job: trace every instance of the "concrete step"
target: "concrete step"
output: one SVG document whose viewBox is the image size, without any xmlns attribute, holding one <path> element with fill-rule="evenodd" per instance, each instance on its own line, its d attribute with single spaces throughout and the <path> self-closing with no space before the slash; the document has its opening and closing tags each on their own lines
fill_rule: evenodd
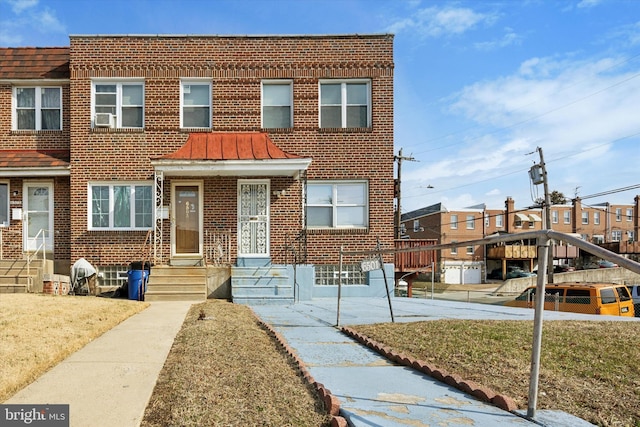
<svg viewBox="0 0 640 427">
<path fill-rule="evenodd" d="M 145 301 L 188 301 L 195 300 L 204 301 L 206 298 L 206 268 L 198 266 L 155 266 L 151 269 L 145 295 Z"/>
<path fill-rule="evenodd" d="M 293 288 L 289 283 L 288 271 L 286 267 L 282 266 L 264 266 L 260 267 L 233 267 L 231 273 L 231 290 L 233 302 L 243 304 L 288 304 L 294 302 L 294 295 Z"/>
<path fill-rule="evenodd" d="M 29 282 L 29 278 L 26 274 L 22 275 L 10 274 L 0 274 L 0 285 L 24 285 L 26 286 Z M 32 275 L 31 277 L 36 277 L 36 275 Z"/>
<path fill-rule="evenodd" d="M 26 293 L 27 291 L 27 286 L 25 285 L 4 284 L 0 284 L 0 294 L 15 293 Z"/>
</svg>

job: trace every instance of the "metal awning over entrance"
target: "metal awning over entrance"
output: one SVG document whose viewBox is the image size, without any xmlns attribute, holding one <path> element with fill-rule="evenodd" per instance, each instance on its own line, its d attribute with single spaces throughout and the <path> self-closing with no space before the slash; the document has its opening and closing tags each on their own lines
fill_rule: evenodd
<svg viewBox="0 0 640 427">
<path fill-rule="evenodd" d="M 299 156 L 282 150 L 276 146 L 266 133 L 256 132 L 244 132 L 240 133 L 192 133 L 185 144 L 175 152 L 150 160 L 156 171 L 166 176 L 277 176 L 290 176 L 297 179 L 300 173 L 308 168 L 312 159 Z"/>
</svg>

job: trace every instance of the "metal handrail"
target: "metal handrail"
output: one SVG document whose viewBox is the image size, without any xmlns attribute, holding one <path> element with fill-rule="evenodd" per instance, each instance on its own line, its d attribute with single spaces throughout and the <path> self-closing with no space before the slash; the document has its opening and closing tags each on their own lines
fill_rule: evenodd
<svg viewBox="0 0 640 427">
<path fill-rule="evenodd" d="M 30 274 L 30 267 L 32 260 L 34 260 L 40 249 L 42 249 L 43 269 L 44 267 L 44 263 L 46 260 L 46 233 L 49 233 L 49 230 L 44 229 L 40 229 L 36 235 L 33 239 L 36 243 L 40 235 L 42 234 L 42 243 L 36 247 L 35 252 L 27 251 L 27 289 L 32 292 L 33 286 L 33 279 Z"/>
</svg>

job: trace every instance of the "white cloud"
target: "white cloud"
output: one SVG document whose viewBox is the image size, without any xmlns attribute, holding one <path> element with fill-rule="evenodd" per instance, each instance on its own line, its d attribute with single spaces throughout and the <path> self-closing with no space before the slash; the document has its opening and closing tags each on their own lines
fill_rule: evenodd
<svg viewBox="0 0 640 427">
<path fill-rule="evenodd" d="M 446 6 L 448 7 L 432 7 L 420 9 L 416 11 L 410 17 L 402 19 L 388 26 L 387 31 L 394 33 L 398 33 L 408 31 L 414 32 L 424 37 L 434 38 L 444 36 L 461 34 L 473 29 L 482 23 L 490 25 L 497 19 L 495 15 L 478 13 L 468 8 L 458 8 Z"/>
<path fill-rule="evenodd" d="M 8 17 L 0 22 L 0 45 L 7 46 L 15 46 L 29 43 L 29 38 L 31 34 L 67 34 L 67 27 L 57 18 L 55 11 L 47 7 L 40 7 L 37 0 L 4 0 L 5 3 L 10 5 L 13 16 Z"/>
<path fill-rule="evenodd" d="M 6 0 L 11 7 L 13 12 L 18 15 L 22 13 L 22 12 L 26 10 L 34 7 L 38 4 L 38 0 Z"/>
<path fill-rule="evenodd" d="M 594 7 L 601 3 L 601 0 L 582 0 L 577 4 L 577 8 L 589 8 Z"/>
</svg>

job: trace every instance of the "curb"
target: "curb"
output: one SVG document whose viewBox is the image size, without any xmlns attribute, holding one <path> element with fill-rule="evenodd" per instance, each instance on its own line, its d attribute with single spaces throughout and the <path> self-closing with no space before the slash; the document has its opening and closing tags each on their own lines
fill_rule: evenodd
<svg viewBox="0 0 640 427">
<path fill-rule="evenodd" d="M 303 362 L 289 345 L 283 336 L 276 331 L 271 325 L 265 322 L 257 316 L 253 310 L 251 310 L 258 323 L 270 336 L 276 340 L 280 347 L 294 364 L 299 373 L 306 383 L 314 388 L 318 396 L 324 403 L 325 410 L 331 417 L 331 427 L 348 427 L 347 419 L 339 415 L 340 409 L 340 402 L 338 398 L 331 394 L 330 390 L 326 388 L 323 384 L 316 381 L 311 375 Z"/>
<path fill-rule="evenodd" d="M 397 352 L 389 347 L 375 341 L 367 336 L 356 331 L 348 327 L 341 327 L 341 331 L 347 335 L 393 362 L 408 367 L 425 374 L 439 381 L 458 389 L 479 399 L 506 411 L 514 413 L 518 408 L 514 400 L 507 396 L 499 394 L 490 389 L 472 381 L 467 381 L 463 379 L 458 375 L 448 373 L 424 361 L 419 360 Z"/>
</svg>

